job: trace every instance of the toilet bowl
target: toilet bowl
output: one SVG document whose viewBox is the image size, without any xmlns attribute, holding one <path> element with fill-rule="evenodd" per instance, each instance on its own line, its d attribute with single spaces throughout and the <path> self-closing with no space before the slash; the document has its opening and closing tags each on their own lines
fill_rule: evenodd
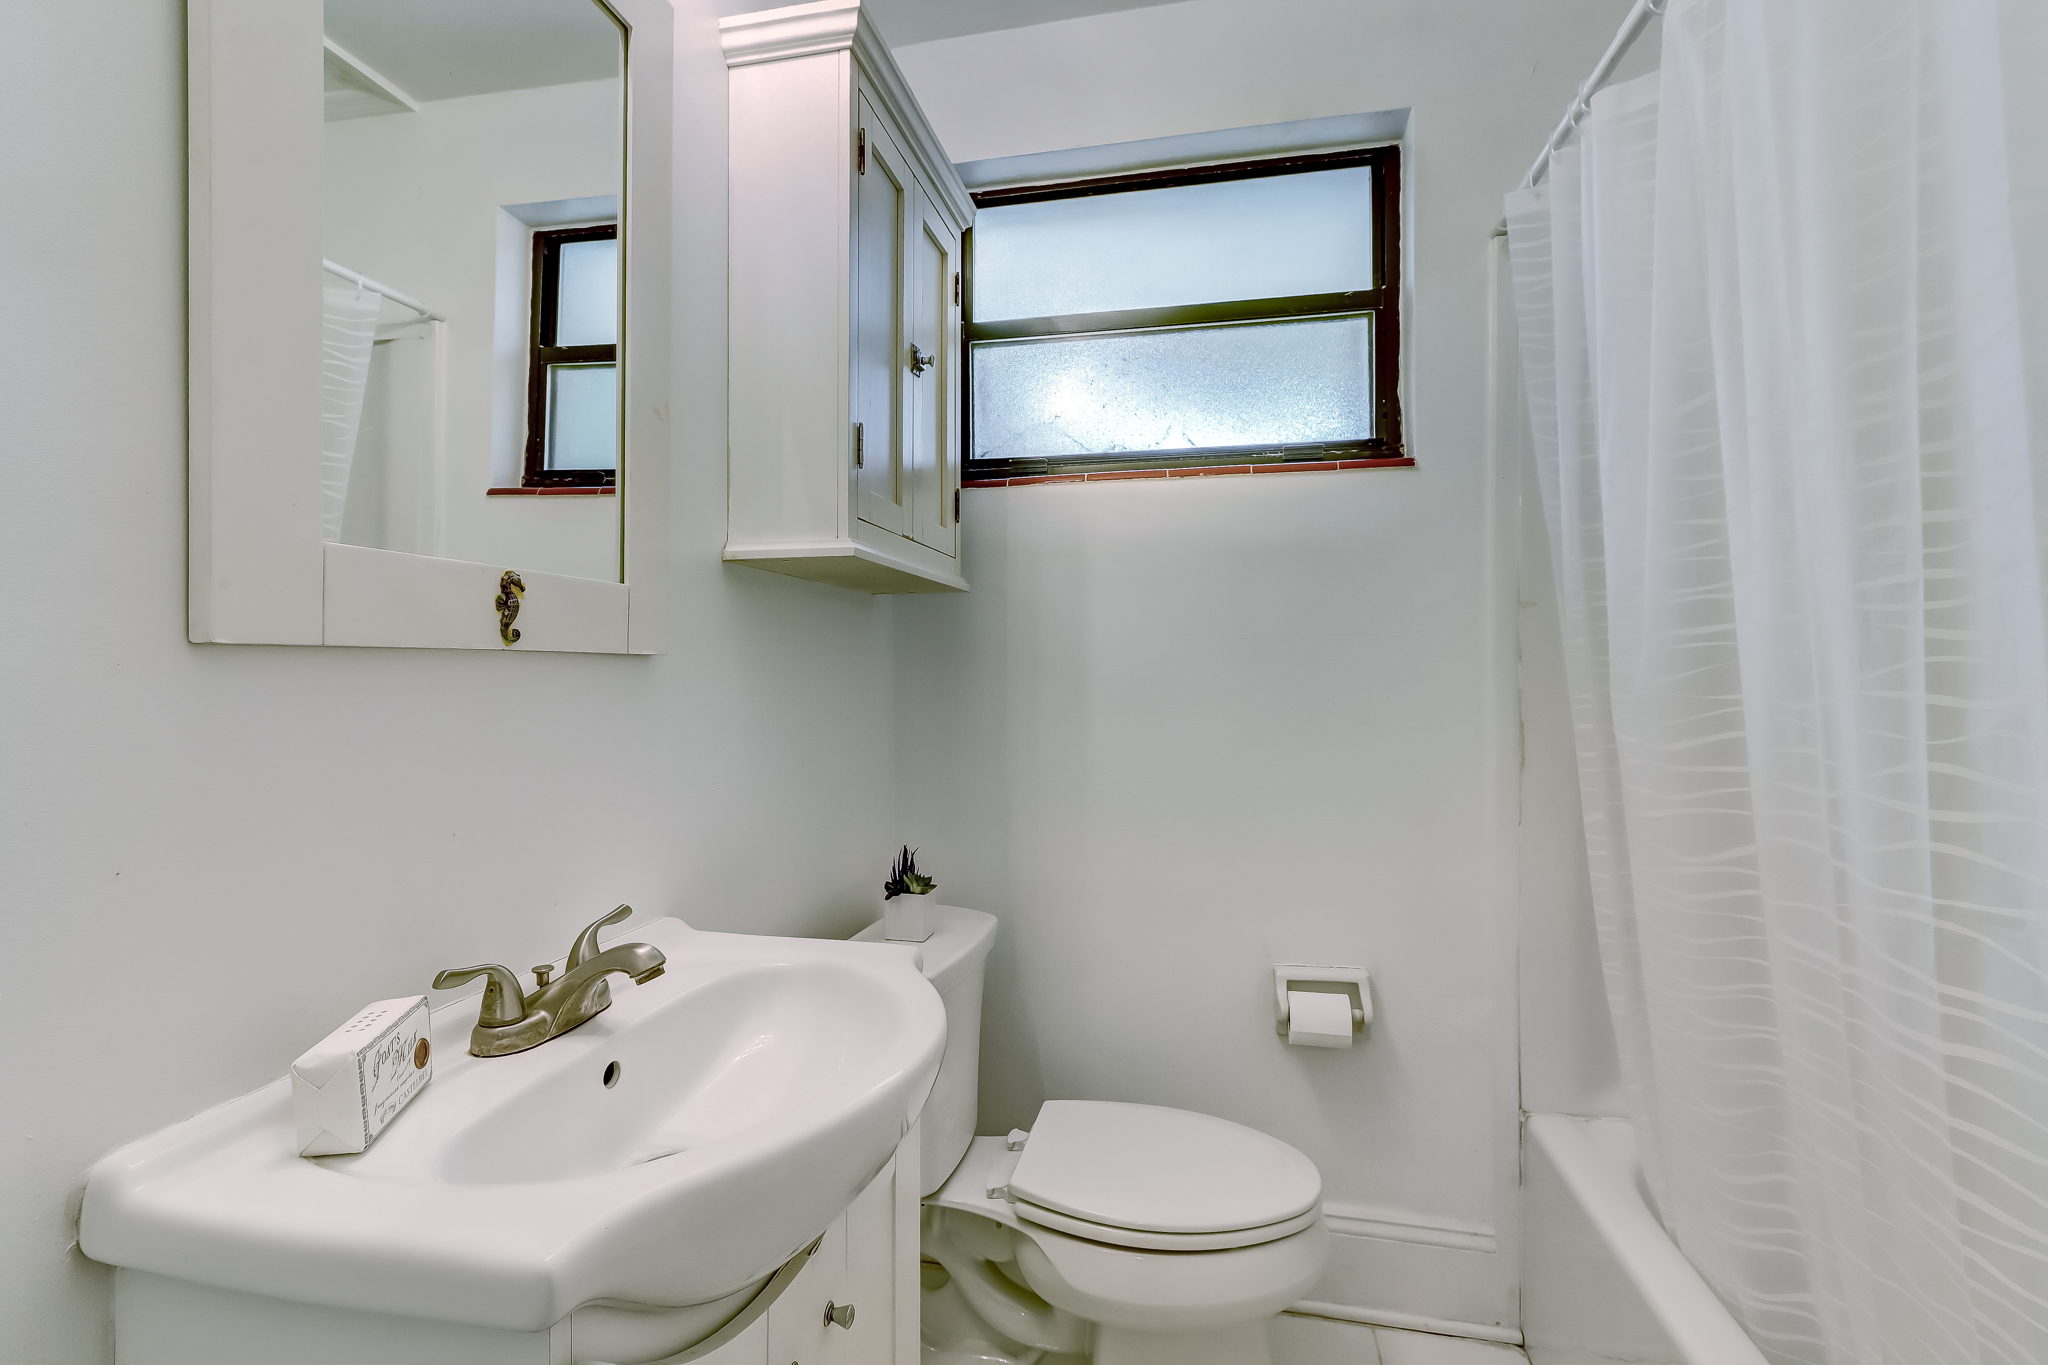
<svg viewBox="0 0 2048 1365">
<path fill-rule="evenodd" d="M 1180 1109 L 1107 1101 L 1047 1100 L 1029 1128 L 1003 1137 L 973 1136 L 982 980 L 996 921 L 981 912 L 934 906 L 935 934 L 920 949 L 922 966 L 948 1007 L 948 1048 L 920 1122 L 924 1168 L 924 1352 L 927 1365 L 1041 1365 L 1086 1358 L 1098 1365 L 1270 1365 L 1265 1331 L 1273 1315 L 1300 1299 L 1324 1269 L 1328 1251 L 1319 1174 L 1310 1159 L 1274 1137 L 1223 1119 Z M 860 937 L 880 939 L 879 924 Z"/>
</svg>

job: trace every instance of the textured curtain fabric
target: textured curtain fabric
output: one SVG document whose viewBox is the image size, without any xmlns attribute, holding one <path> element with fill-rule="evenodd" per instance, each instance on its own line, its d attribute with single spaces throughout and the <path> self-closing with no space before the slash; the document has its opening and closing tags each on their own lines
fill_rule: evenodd
<svg viewBox="0 0 2048 1365">
<path fill-rule="evenodd" d="M 350 478 L 370 372 L 382 296 L 356 285 L 329 282 L 323 288 L 321 398 L 322 501 L 321 506 L 323 540 L 340 540 Z"/>
<path fill-rule="evenodd" d="M 1675 1237 L 1773 1360 L 1786 1365 L 2041 1365 L 2048 1360 L 2048 416 L 2048 4 L 2040 0 L 1673 0 L 1657 76 L 1606 91 L 1543 185 L 1509 199 L 1510 244 L 1539 476 L 1556 566 L 1600 936 L 1628 1089 L 1660 1208 Z"/>
</svg>

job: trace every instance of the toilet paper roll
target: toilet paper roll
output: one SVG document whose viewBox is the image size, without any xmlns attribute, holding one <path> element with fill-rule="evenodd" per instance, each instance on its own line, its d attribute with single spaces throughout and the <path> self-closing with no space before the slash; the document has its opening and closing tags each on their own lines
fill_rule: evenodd
<svg viewBox="0 0 2048 1365">
<path fill-rule="evenodd" d="M 1352 1006 L 1348 995 L 1321 991 L 1289 991 L 1289 1024 L 1286 1040 L 1289 1045 L 1339 1048 L 1350 1048 L 1353 1042 Z"/>
</svg>

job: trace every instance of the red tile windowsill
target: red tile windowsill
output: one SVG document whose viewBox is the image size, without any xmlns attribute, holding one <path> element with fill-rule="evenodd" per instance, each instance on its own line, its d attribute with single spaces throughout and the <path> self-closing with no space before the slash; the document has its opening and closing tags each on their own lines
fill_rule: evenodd
<svg viewBox="0 0 2048 1365">
<path fill-rule="evenodd" d="M 1244 464 L 1176 468 L 1102 471 L 963 481 L 962 487 L 977 488 L 1066 483 L 1094 482 L 1296 472 L 1321 472 L 1414 467 L 1413 458 L 1398 457 L 1252 465 Z"/>
</svg>

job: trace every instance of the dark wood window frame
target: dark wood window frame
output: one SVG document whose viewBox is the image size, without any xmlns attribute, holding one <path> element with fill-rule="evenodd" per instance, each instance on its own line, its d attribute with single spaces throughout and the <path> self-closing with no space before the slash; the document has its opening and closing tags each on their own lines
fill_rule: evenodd
<svg viewBox="0 0 2048 1365">
<path fill-rule="evenodd" d="M 1373 168 L 1373 290 L 981 323 L 973 321 L 973 233 L 966 236 L 962 336 L 967 401 L 962 408 L 963 480 L 970 483 L 1050 475 L 1142 470 L 1327 463 L 1337 461 L 1405 462 L 1400 401 L 1401 159 L 1398 146 L 1381 146 L 988 190 L 973 195 L 978 208 L 1363 166 Z M 1185 330 L 1252 322 L 1371 316 L 1375 434 L 1365 440 L 1131 452 L 1079 457 L 976 460 L 972 438 L 972 360 L 974 343 L 1040 337 Z"/>
<path fill-rule="evenodd" d="M 609 363 L 618 366 L 617 345 L 559 346 L 555 344 L 561 247 L 572 242 L 617 239 L 616 223 L 556 229 L 538 229 L 533 233 L 532 306 L 526 436 L 521 483 L 523 489 L 581 488 L 592 491 L 616 486 L 617 469 L 551 469 L 547 467 L 547 429 L 550 368 L 556 365 Z"/>
</svg>

